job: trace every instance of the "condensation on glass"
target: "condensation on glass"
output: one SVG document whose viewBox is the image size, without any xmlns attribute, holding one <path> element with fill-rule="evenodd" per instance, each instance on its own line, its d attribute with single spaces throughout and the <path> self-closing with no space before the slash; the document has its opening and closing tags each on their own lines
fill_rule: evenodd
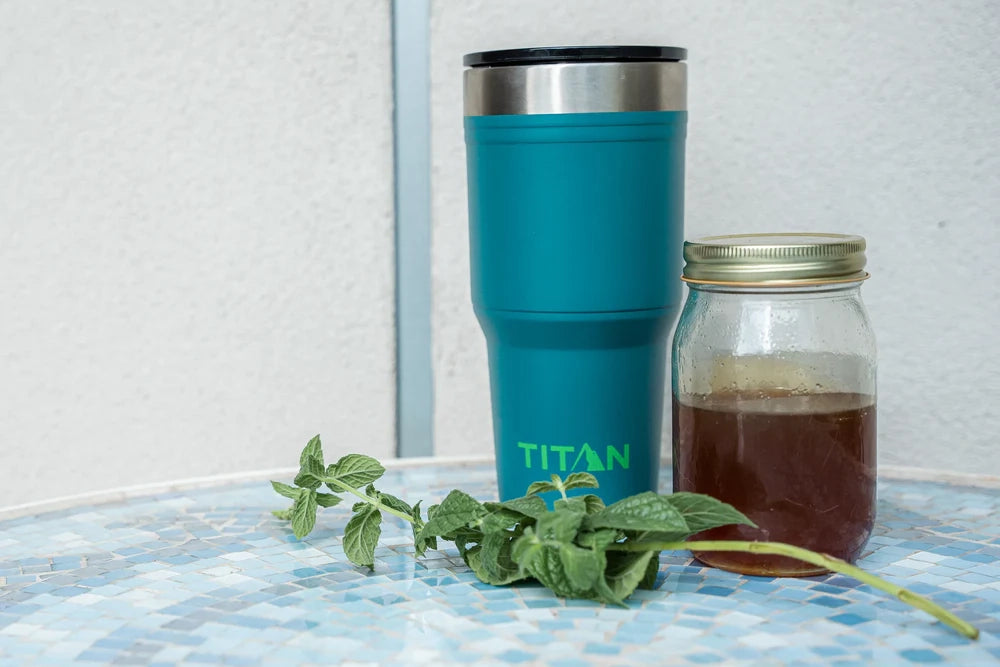
<svg viewBox="0 0 1000 667">
<path fill-rule="evenodd" d="M 731 539 L 787 542 L 853 562 L 871 535 L 875 513 L 876 477 L 876 344 L 859 289 L 865 279 L 865 241 L 862 237 L 826 234 L 773 234 L 712 237 L 686 243 L 684 279 L 691 288 L 673 339 L 673 490 L 706 493 L 729 503 L 745 513 L 758 527 L 728 526 L 698 534 L 697 539 Z M 723 552 L 699 552 L 695 556 L 706 564 L 742 573 L 772 576 L 806 576 L 824 572 L 821 568 L 783 557 Z"/>
</svg>

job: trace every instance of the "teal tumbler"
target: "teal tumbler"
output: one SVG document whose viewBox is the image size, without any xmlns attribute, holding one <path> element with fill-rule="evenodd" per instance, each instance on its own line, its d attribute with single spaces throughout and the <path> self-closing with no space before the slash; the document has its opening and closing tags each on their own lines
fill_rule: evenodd
<svg viewBox="0 0 1000 667">
<path fill-rule="evenodd" d="M 680 306 L 686 115 L 686 51 L 671 47 L 550 47 L 476 53 L 465 56 L 465 130 L 467 150 L 472 299 L 487 342 L 500 499 L 521 496 L 531 482 L 583 471 L 596 475 L 604 502 L 657 488 L 668 332 Z"/>
</svg>

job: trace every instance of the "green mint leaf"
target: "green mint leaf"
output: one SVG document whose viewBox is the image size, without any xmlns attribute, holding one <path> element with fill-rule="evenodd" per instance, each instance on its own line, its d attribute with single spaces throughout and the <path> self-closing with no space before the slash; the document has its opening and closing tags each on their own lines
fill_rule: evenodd
<svg viewBox="0 0 1000 667">
<path fill-rule="evenodd" d="M 687 526 L 686 530 L 664 531 L 629 531 L 628 536 L 630 540 L 639 543 L 651 543 L 680 541 L 695 533 L 724 525 L 737 524 L 754 525 L 749 519 L 729 505 L 705 495 L 683 492 L 680 492 L 666 496 L 661 496 L 681 513 Z"/>
<path fill-rule="evenodd" d="M 521 519 L 521 514 L 514 512 L 502 508 L 488 513 L 474 522 L 474 526 L 476 527 L 485 535 L 493 533 L 505 533 L 511 528 L 518 524 Z"/>
<path fill-rule="evenodd" d="M 313 455 L 306 457 L 301 466 L 299 474 L 295 478 L 294 482 L 297 486 L 313 490 L 317 489 L 322 483 L 322 478 L 325 472 L 323 467 L 322 460 Z"/>
<path fill-rule="evenodd" d="M 587 514 L 594 514 L 602 510 L 606 507 L 603 501 L 598 495 L 588 494 L 581 497 L 585 503 Z"/>
<path fill-rule="evenodd" d="M 528 518 L 536 520 L 548 512 L 548 508 L 544 500 L 536 495 L 531 495 L 513 499 L 498 504 L 503 508 L 520 514 Z"/>
<path fill-rule="evenodd" d="M 513 576 L 519 576 L 519 569 L 511 557 L 511 541 L 510 534 L 505 531 L 497 531 L 484 534 L 480 550 L 476 551 L 481 560 L 482 577 L 477 570 L 477 576 L 486 583 L 492 583 L 496 581 L 506 580 Z M 467 555 L 466 561 L 470 560 Z"/>
<path fill-rule="evenodd" d="M 294 481 L 296 485 L 303 488 L 303 489 L 314 490 L 318 489 L 322 482 L 320 478 L 311 472 L 300 472 L 296 477 Z"/>
<path fill-rule="evenodd" d="M 674 532 L 648 531 L 624 531 L 625 536 L 627 537 L 630 544 L 641 547 L 647 545 L 653 545 L 664 542 L 676 542 L 685 540 L 692 534 L 688 531 Z"/>
<path fill-rule="evenodd" d="M 365 501 L 357 501 L 352 506 L 352 513 L 358 513 L 373 505 Z"/>
<path fill-rule="evenodd" d="M 583 547 L 595 550 L 604 550 L 619 539 L 620 532 L 614 529 L 600 529 L 592 532 L 584 532 L 579 534 L 577 538 L 577 544 Z"/>
<path fill-rule="evenodd" d="M 413 534 L 415 553 L 416 557 L 422 556 L 425 552 L 427 548 L 437 549 L 437 538 L 433 536 L 421 538 L 420 533 L 425 524 L 421 517 L 420 504 L 419 500 L 413 507 L 411 513 L 413 520 L 411 526 Z"/>
<path fill-rule="evenodd" d="M 487 511 L 481 503 L 465 493 L 458 490 L 452 490 L 448 495 L 434 511 L 432 515 L 428 513 L 429 519 L 420 532 L 420 538 L 425 539 L 432 536 L 438 536 L 448 539 L 460 529 L 466 527 L 478 519 L 486 515 Z"/>
<path fill-rule="evenodd" d="M 335 506 L 341 502 L 342 498 L 333 494 L 323 493 L 316 493 L 317 505 L 327 508 Z"/>
<path fill-rule="evenodd" d="M 329 466 L 326 470 L 326 476 L 332 478 L 349 487 L 355 489 L 375 481 L 381 477 L 385 471 L 384 467 L 374 458 L 359 454 L 348 454 Z M 331 485 L 331 490 L 338 491 L 335 487 Z"/>
<path fill-rule="evenodd" d="M 577 532 L 585 516 L 583 512 L 574 511 L 570 508 L 558 511 L 550 512 L 540 518 L 535 525 L 535 530 L 540 539 L 547 542 L 554 541 L 560 543 L 572 543 L 576 537 Z"/>
<path fill-rule="evenodd" d="M 272 514 L 279 519 L 285 520 L 289 520 L 293 517 L 293 513 L 291 509 L 286 509 L 284 510 L 272 510 Z"/>
<path fill-rule="evenodd" d="M 731 506 L 707 495 L 684 492 L 678 492 L 664 497 L 683 516 L 689 533 L 695 533 L 725 525 L 742 524 L 756 527 L 754 523 L 742 513 Z"/>
<path fill-rule="evenodd" d="M 557 595 L 564 597 L 588 597 L 588 587 L 577 587 L 567 572 L 561 557 L 562 547 L 542 546 L 540 550 L 536 553 L 528 568 L 529 572 L 544 585 L 552 590 Z"/>
<path fill-rule="evenodd" d="M 559 547 L 559 555 L 565 574 L 573 588 L 580 591 L 589 591 L 595 584 L 597 580 L 602 574 L 603 564 L 599 558 L 598 553 L 590 549 L 581 548 L 571 544 L 566 544 Z"/>
<path fill-rule="evenodd" d="M 565 510 L 569 510 L 576 513 L 583 514 L 587 514 L 587 506 L 585 501 L 580 497 L 573 497 L 575 498 L 557 499 L 554 503 L 554 507 L 555 511 Z"/>
<path fill-rule="evenodd" d="M 569 475 L 562 483 L 563 490 L 569 490 L 579 488 L 598 488 L 599 484 L 595 476 L 587 472 L 574 472 Z"/>
<path fill-rule="evenodd" d="M 511 541 L 506 541 L 494 559 L 491 554 L 488 561 L 484 545 L 478 545 L 467 550 L 463 557 L 466 563 L 481 582 L 497 586 L 503 586 L 527 578 L 511 557 Z M 484 563 L 493 561 L 492 569 L 487 571 Z"/>
<path fill-rule="evenodd" d="M 527 487 L 526 496 L 531 496 L 546 492 L 558 490 L 558 487 L 549 482 L 534 482 Z"/>
<path fill-rule="evenodd" d="M 443 539 L 451 540 L 455 545 L 460 555 L 465 558 L 470 545 L 478 545 L 482 543 L 484 539 L 482 532 L 474 528 L 465 527 L 456 530 L 454 534 Z"/>
<path fill-rule="evenodd" d="M 650 551 L 640 552 L 623 552 L 605 551 L 604 555 L 606 560 L 603 577 L 599 577 L 594 587 L 603 600 L 623 605 L 623 600 L 633 592 L 646 575 L 648 564 L 654 553 Z"/>
<path fill-rule="evenodd" d="M 685 519 L 670 501 L 668 496 L 662 496 L 653 492 L 644 492 L 621 500 L 587 517 L 586 527 L 591 528 L 613 528 L 624 530 L 690 533 Z"/>
<path fill-rule="evenodd" d="M 513 542 L 511 556 L 522 571 L 529 572 L 532 564 L 539 554 L 543 546 L 541 541 L 531 526 L 525 528 L 523 534 Z"/>
<path fill-rule="evenodd" d="M 381 513 L 372 506 L 366 503 L 358 503 L 364 506 L 350 519 L 345 527 L 343 541 L 343 548 L 349 560 L 357 565 L 364 566 L 374 569 L 374 551 L 381 533 Z"/>
<path fill-rule="evenodd" d="M 315 525 L 317 509 L 316 491 L 309 490 L 302 493 L 296 500 L 291 510 L 292 514 L 291 519 L 293 532 L 298 539 L 301 539 L 310 533 Z"/>
<path fill-rule="evenodd" d="M 638 588 L 649 590 L 654 590 L 657 576 L 659 569 L 659 551 L 654 551 L 647 565 L 646 571 L 643 577 L 638 584 Z"/>
<path fill-rule="evenodd" d="M 412 509 L 410 505 L 397 497 L 387 493 L 381 492 L 375 492 L 378 499 L 384 506 L 405 514 L 412 517 Z"/>
<path fill-rule="evenodd" d="M 305 466 L 306 462 L 309 458 L 316 458 L 322 467 L 324 460 L 320 436 L 319 434 L 310 439 L 300 455 L 300 467 Z"/>
<path fill-rule="evenodd" d="M 301 490 L 292 486 L 272 480 L 271 484 L 274 490 L 279 494 L 285 497 L 293 500 L 297 499 L 301 491 Z"/>
<path fill-rule="evenodd" d="M 552 491 L 558 491 L 564 495 L 566 491 L 579 488 L 598 488 L 598 483 L 596 479 L 592 474 L 584 472 L 571 473 L 564 481 L 558 474 L 552 474 L 550 482 L 535 482 L 530 485 L 527 490 L 526 495 L 530 496 Z"/>
</svg>

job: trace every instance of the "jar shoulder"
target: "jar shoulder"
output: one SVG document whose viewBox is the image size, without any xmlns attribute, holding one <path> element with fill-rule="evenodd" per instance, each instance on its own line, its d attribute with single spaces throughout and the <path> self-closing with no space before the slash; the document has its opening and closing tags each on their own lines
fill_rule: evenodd
<svg viewBox="0 0 1000 667">
<path fill-rule="evenodd" d="M 726 390 L 767 389 L 850 392 L 874 396 L 877 362 L 876 342 L 867 310 L 859 294 L 759 295 L 721 296 L 692 291 L 684 307 L 675 331 L 672 354 L 675 392 L 705 394 Z"/>
</svg>

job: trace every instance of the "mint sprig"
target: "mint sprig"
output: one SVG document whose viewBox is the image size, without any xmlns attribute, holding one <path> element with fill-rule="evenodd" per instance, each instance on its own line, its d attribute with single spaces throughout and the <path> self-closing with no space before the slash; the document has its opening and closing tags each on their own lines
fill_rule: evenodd
<svg viewBox="0 0 1000 667">
<path fill-rule="evenodd" d="M 343 549 L 350 562 L 373 569 L 384 512 L 411 524 L 416 558 L 437 547 L 438 539 L 453 542 L 464 561 L 481 581 L 497 586 L 527 579 L 537 580 L 558 595 L 619 605 L 638 588 L 653 589 L 659 566 L 659 553 L 666 550 L 733 551 L 789 556 L 852 577 L 927 612 L 969 638 L 978 638 L 979 630 L 929 600 L 835 558 L 782 543 L 730 541 L 684 541 L 697 533 L 724 525 L 755 525 L 735 508 L 709 496 L 690 493 L 659 494 L 651 492 L 640 493 L 607 506 L 595 494 L 568 496 L 570 490 L 597 488 L 598 482 L 590 473 L 574 473 L 563 479 L 553 474 L 550 480 L 532 483 L 523 497 L 503 502 L 481 502 L 459 490 L 452 490 L 440 504 L 428 507 L 425 521 L 418 501 L 414 506 L 374 486 L 386 470 L 374 457 L 351 453 L 326 466 L 319 435 L 309 441 L 300 456 L 300 469 L 292 485 L 271 481 L 273 488 L 280 495 L 293 501 L 290 508 L 272 512 L 277 518 L 290 521 L 295 536 L 302 539 L 314 529 L 318 507 L 332 507 L 342 501 L 344 494 L 355 497 L 352 514 L 344 529 Z M 538 493 L 559 492 L 551 510 Z M 324 484 L 331 493 L 319 491 Z"/>
</svg>

